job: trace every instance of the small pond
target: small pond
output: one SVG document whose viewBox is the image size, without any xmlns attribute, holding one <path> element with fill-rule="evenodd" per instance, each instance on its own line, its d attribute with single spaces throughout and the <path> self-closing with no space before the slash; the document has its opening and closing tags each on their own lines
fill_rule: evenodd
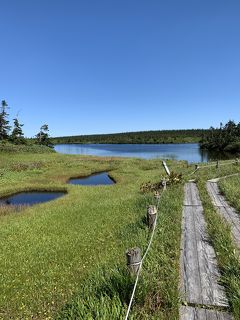
<svg viewBox="0 0 240 320">
<path fill-rule="evenodd" d="M 101 173 L 93 174 L 89 176 L 86 177 L 74 178 L 69 179 L 68 183 L 70 184 L 79 185 L 111 185 L 115 183 L 115 181 L 111 178 L 109 176 L 107 172 L 103 172 Z"/>
<path fill-rule="evenodd" d="M 23 192 L 19 193 L 0 199 L 0 205 L 13 205 L 17 206 L 24 205 L 32 205 L 36 204 L 50 201 L 65 195 L 65 193 L 63 192 L 40 192 L 34 191 L 36 192 Z"/>
</svg>

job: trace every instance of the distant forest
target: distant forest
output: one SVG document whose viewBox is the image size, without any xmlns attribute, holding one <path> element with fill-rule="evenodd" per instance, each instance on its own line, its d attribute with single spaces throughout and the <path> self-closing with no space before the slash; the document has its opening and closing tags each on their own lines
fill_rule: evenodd
<svg viewBox="0 0 240 320">
<path fill-rule="evenodd" d="M 72 143 L 87 144 L 93 143 L 100 144 L 148 144 L 173 143 L 196 143 L 200 142 L 204 135 L 208 133 L 209 130 L 203 129 L 190 129 L 186 130 L 171 130 L 149 131 L 129 132 L 123 133 L 105 134 L 85 135 L 73 136 L 59 137 L 51 138 L 52 144 L 74 144 Z"/>
<path fill-rule="evenodd" d="M 206 134 L 204 134 L 200 144 L 202 149 L 222 151 L 227 152 L 236 153 L 240 153 L 240 122 L 238 123 L 233 122 L 235 121 L 229 120 L 225 125 L 221 123 L 220 122 L 220 127 L 215 128 L 211 127 Z"/>
</svg>

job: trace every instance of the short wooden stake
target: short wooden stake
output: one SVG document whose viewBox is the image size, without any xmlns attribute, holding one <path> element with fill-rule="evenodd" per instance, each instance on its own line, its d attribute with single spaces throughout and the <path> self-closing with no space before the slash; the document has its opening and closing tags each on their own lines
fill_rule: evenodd
<svg viewBox="0 0 240 320">
<path fill-rule="evenodd" d="M 166 180 L 162 180 L 161 183 L 163 187 L 163 190 L 166 190 L 167 184 Z"/>
<path fill-rule="evenodd" d="M 155 190 L 157 191 L 154 191 L 154 196 L 156 200 L 159 200 L 160 199 L 160 195 L 159 191 Z"/>
<path fill-rule="evenodd" d="M 199 169 L 199 167 L 196 163 L 195 167 L 195 171 Z"/>
<path fill-rule="evenodd" d="M 216 166 L 217 170 L 219 167 L 219 161 L 217 159 Z"/>
<path fill-rule="evenodd" d="M 149 205 L 147 209 L 147 220 L 148 226 L 150 230 L 154 230 L 153 229 L 155 223 L 157 211 L 157 209 L 155 205 Z"/>
<path fill-rule="evenodd" d="M 136 247 L 136 248 L 129 249 L 126 251 L 127 265 L 129 269 L 130 273 L 135 274 L 138 272 L 140 266 L 141 260 L 141 252 L 140 248 Z"/>
</svg>

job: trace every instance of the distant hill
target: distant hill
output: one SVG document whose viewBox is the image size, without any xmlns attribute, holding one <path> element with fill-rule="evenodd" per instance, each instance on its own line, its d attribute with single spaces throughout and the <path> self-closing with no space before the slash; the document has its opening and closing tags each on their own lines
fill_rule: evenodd
<svg viewBox="0 0 240 320">
<path fill-rule="evenodd" d="M 202 138 L 209 130 L 203 129 L 190 129 L 186 130 L 170 130 L 148 131 L 131 132 L 108 134 L 103 134 L 83 135 L 75 136 L 55 137 L 51 139 L 53 144 L 66 143 L 73 143 L 88 144 L 92 143 L 103 144 L 135 144 L 152 143 L 156 144 L 165 143 L 198 143 Z"/>
</svg>

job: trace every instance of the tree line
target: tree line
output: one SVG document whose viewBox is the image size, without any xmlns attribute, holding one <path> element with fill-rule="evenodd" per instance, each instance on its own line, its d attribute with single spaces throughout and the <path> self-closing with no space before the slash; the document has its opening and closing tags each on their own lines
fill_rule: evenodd
<svg viewBox="0 0 240 320">
<path fill-rule="evenodd" d="M 233 122 L 235 121 L 229 120 L 224 126 L 221 122 L 220 126 L 216 128 L 212 127 L 204 134 L 200 143 L 202 149 L 204 149 L 222 151 L 235 153 L 240 152 L 240 122 L 238 123 Z"/>
<path fill-rule="evenodd" d="M 10 125 L 9 116 L 8 111 L 7 113 L 8 105 L 5 99 L 1 101 L 0 118 L 0 139 L 1 143 L 9 142 L 15 144 L 19 145 L 20 144 L 26 144 L 28 140 L 24 137 L 23 128 L 23 124 L 19 122 L 18 116 L 16 116 L 13 120 L 13 126 Z M 41 126 L 39 131 L 36 135 L 34 140 L 36 144 L 51 146 L 51 144 L 49 136 L 49 129 L 47 124 L 45 124 Z"/>
<path fill-rule="evenodd" d="M 172 143 L 198 143 L 203 135 L 208 130 L 202 129 L 189 129 L 185 130 L 162 130 L 131 132 L 120 133 L 108 134 L 104 134 L 86 135 L 74 136 L 58 137 L 52 138 L 53 144 L 62 143 L 74 143 L 87 144 L 91 143 L 102 144 L 149 144 Z"/>
</svg>

